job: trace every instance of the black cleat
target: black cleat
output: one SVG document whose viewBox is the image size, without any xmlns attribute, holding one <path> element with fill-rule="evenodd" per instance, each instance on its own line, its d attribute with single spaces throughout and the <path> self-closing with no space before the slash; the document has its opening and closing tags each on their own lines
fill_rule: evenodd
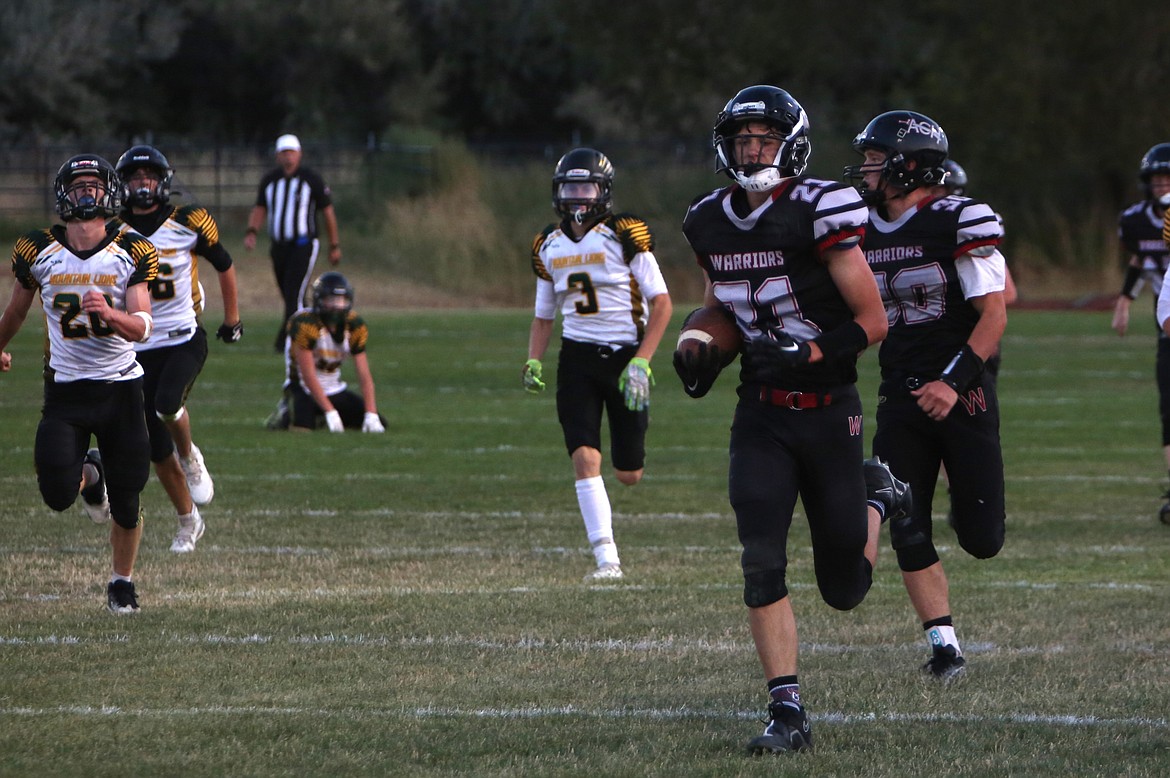
<svg viewBox="0 0 1170 778">
<path fill-rule="evenodd" d="M 863 462 L 866 486 L 867 502 L 878 503 L 883 507 L 882 521 L 896 521 L 909 517 L 912 509 L 912 496 L 909 484 L 894 477 L 887 464 L 875 456 Z"/>
<path fill-rule="evenodd" d="M 118 580 L 109 583 L 107 589 L 108 608 L 112 614 L 133 614 L 139 611 L 134 584 L 130 581 Z"/>
<path fill-rule="evenodd" d="M 111 517 L 101 456 L 99 448 L 91 448 L 86 453 L 83 465 L 87 464 L 92 466 L 97 474 L 97 479 L 87 486 L 83 487 L 80 491 L 85 512 L 94 523 L 105 523 L 110 521 Z"/>
<path fill-rule="evenodd" d="M 751 740 L 747 746 L 748 753 L 752 755 L 777 754 L 792 751 L 812 751 L 813 745 L 810 724 L 805 710 L 773 701 L 768 708 L 770 719 L 765 729 L 764 734 Z"/>
<path fill-rule="evenodd" d="M 923 666 L 923 671 L 940 681 L 947 682 L 953 681 L 965 672 L 965 660 L 954 645 L 932 646 L 932 657 Z"/>
<path fill-rule="evenodd" d="M 1170 490 L 1162 497 L 1168 501 L 1159 509 L 1159 520 L 1166 525 L 1170 525 Z"/>
</svg>

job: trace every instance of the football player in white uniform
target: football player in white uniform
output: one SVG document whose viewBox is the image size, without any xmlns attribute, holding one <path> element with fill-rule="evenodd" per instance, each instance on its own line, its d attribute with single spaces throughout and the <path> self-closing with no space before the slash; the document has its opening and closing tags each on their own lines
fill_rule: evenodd
<svg viewBox="0 0 1170 778">
<path fill-rule="evenodd" d="M 120 214 L 119 229 L 135 231 L 149 238 L 159 253 L 159 275 L 150 285 L 155 328 L 148 341 L 134 345 L 143 368 L 145 410 L 155 471 L 178 515 L 178 529 L 170 550 L 176 553 L 192 552 L 206 528 L 197 506 L 211 502 L 215 488 L 199 449 L 193 442 L 186 399 L 205 362 L 208 349 L 207 336 L 198 317 L 203 304 L 197 257 L 206 258 L 218 272 L 225 318 L 216 335 L 227 343 L 237 342 L 243 331 L 238 310 L 236 276 L 230 255 L 219 240 L 217 224 L 205 208 L 197 205 L 176 206 L 169 203 L 173 171 L 165 156 L 152 146 L 135 145 L 122 154 L 115 167 L 127 187 L 127 200 Z"/>
<path fill-rule="evenodd" d="M 342 273 L 330 271 L 321 275 L 311 286 L 311 308 L 299 311 L 289 320 L 286 359 L 288 377 L 285 386 L 287 411 L 281 412 L 271 429 L 313 430 L 321 423 L 331 432 L 340 433 L 348 428 L 370 433 L 385 433 L 386 420 L 377 411 L 375 387 L 366 351 L 369 332 L 364 320 L 353 310 L 354 289 Z M 341 368 L 347 357 L 352 357 L 362 394 L 351 391 L 342 377 Z"/>
<path fill-rule="evenodd" d="M 149 340 L 153 325 L 148 284 L 156 278 L 158 261 L 154 246 L 142 236 L 106 226 L 104 219 L 118 213 L 123 187 L 112 165 L 100 156 L 85 154 L 71 157 L 59 170 L 54 183 L 57 211 L 65 224 L 27 233 L 16 240 L 11 263 L 17 281 L 0 321 L 0 370 L 10 370 L 13 358 L 3 350 L 20 329 L 38 295 L 45 317 L 47 340 L 43 410 L 35 440 L 34 459 L 41 496 L 50 509 L 65 511 L 81 493 L 86 513 L 98 524 L 111 520 L 112 574 L 107 589 L 107 606 L 112 613 L 135 613 L 139 608 L 132 576 L 141 537 L 140 495 L 149 475 L 149 445 L 143 410 L 142 371 L 132 344 Z M 91 435 L 96 438 L 97 448 L 89 448 Z"/>
<path fill-rule="evenodd" d="M 577 148 L 564 155 L 556 166 L 552 185 L 553 205 L 561 220 L 536 235 L 531 262 L 536 276 L 535 315 L 530 330 L 527 361 L 522 372 L 523 387 L 534 394 L 545 389 L 541 361 L 550 342 L 557 310 L 561 312 L 563 336 L 558 362 L 556 403 L 564 440 L 574 468 L 577 499 L 597 566 L 586 580 L 620 579 L 623 575 L 612 528 L 612 510 L 601 474 L 601 423 L 603 410 L 609 417 L 612 463 L 619 482 L 633 486 L 643 475 L 650 386 L 653 382 L 650 364 L 672 313 L 671 299 L 653 251 L 654 241 L 648 225 L 633 214 L 612 214 L 613 166 L 605 155 L 590 148 Z"/>
</svg>

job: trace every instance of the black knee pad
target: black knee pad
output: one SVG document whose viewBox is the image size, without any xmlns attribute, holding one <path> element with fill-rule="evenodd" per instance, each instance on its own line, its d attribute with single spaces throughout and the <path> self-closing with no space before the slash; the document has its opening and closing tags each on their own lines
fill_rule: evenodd
<svg viewBox="0 0 1170 778">
<path fill-rule="evenodd" d="M 756 573 L 744 573 L 744 601 L 748 608 L 759 608 L 775 603 L 787 596 L 788 592 L 785 581 L 785 574 L 783 570 L 770 570 Z"/>
<path fill-rule="evenodd" d="M 108 495 L 110 504 L 112 518 L 115 523 L 126 529 L 135 529 L 141 524 L 142 518 L 139 495 L 138 493 L 120 494 L 111 491 Z"/>
<path fill-rule="evenodd" d="M 863 559 L 856 576 L 847 579 L 840 576 L 834 576 L 823 581 L 818 575 L 818 584 L 822 598 L 826 604 L 837 610 L 848 611 L 858 606 L 863 601 L 871 586 L 873 569 L 868 560 Z"/>
<path fill-rule="evenodd" d="M 898 519 L 893 519 L 889 522 L 890 528 L 891 547 L 897 551 L 927 544 L 931 541 L 924 531 L 916 526 L 913 515 L 909 515 Z"/>
<path fill-rule="evenodd" d="M 914 572 L 925 569 L 939 561 L 937 551 L 932 543 L 919 544 L 895 550 L 900 570 L 907 572 Z"/>
<path fill-rule="evenodd" d="M 974 558 L 981 559 L 988 559 L 997 555 L 1004 543 L 1004 532 L 1002 528 L 996 533 L 981 533 L 975 537 L 968 537 L 958 536 L 960 547 Z"/>
</svg>

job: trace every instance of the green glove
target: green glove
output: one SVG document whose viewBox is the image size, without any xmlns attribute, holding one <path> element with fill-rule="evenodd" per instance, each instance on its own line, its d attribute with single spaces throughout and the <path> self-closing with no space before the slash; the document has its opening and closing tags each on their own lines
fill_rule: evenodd
<svg viewBox="0 0 1170 778">
<path fill-rule="evenodd" d="M 634 357 L 630 361 L 619 379 L 619 388 L 624 394 L 627 408 L 632 411 L 643 411 L 648 407 L 650 387 L 655 383 L 648 360 L 644 358 Z"/>
<path fill-rule="evenodd" d="M 540 360 L 536 359 L 528 359 L 522 373 L 522 381 L 524 389 L 530 393 L 536 394 L 543 391 L 546 384 L 541 380 L 542 376 L 542 365 Z"/>
</svg>

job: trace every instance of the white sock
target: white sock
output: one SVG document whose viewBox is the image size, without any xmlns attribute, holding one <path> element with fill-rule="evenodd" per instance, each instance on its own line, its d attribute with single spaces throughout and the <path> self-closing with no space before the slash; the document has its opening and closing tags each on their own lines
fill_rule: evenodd
<svg viewBox="0 0 1170 778">
<path fill-rule="evenodd" d="M 131 582 L 131 576 L 127 576 L 115 573 L 111 575 L 110 584 L 119 581 L 124 581 Z"/>
<path fill-rule="evenodd" d="M 959 655 L 963 655 L 953 626 L 940 625 L 932 627 L 927 631 L 927 639 L 930 647 L 950 645 L 954 647 Z"/>
<path fill-rule="evenodd" d="M 612 520 L 612 511 L 602 476 L 596 476 L 575 481 L 575 486 L 580 510 L 584 521 L 588 539 L 593 548 L 594 554 L 599 566 L 606 564 L 619 564 L 616 545 L 613 541 Z"/>
</svg>

